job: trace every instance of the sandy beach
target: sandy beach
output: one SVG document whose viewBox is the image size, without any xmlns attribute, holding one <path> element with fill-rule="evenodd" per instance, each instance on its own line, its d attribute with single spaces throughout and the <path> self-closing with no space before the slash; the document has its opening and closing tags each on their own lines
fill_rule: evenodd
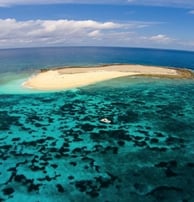
<svg viewBox="0 0 194 202">
<path fill-rule="evenodd" d="M 151 66 L 133 65 L 106 65 L 108 66 L 96 67 L 85 67 L 87 68 L 80 67 L 64 68 L 60 68 L 52 70 L 43 70 L 29 78 L 26 82 L 22 83 L 24 87 L 39 90 L 53 90 L 68 89 L 85 86 L 99 82 L 120 77 L 131 76 L 153 76 L 173 78 L 193 78 L 193 73 L 188 70 L 180 69 L 167 68 Z"/>
</svg>

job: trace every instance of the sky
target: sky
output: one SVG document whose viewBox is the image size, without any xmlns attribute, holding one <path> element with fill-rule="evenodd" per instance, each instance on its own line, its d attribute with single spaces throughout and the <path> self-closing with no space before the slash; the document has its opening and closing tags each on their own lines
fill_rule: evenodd
<svg viewBox="0 0 194 202">
<path fill-rule="evenodd" d="M 158 48 L 167 49 L 194 50 L 194 0 L 0 0 L 0 48 L 42 47 L 63 46 L 108 46 L 131 47 Z"/>
</svg>

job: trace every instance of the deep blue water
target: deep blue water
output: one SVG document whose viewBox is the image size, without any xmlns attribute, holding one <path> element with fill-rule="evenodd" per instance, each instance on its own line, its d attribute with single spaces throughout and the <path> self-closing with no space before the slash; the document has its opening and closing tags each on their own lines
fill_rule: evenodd
<svg viewBox="0 0 194 202">
<path fill-rule="evenodd" d="M 194 81 L 190 79 L 181 79 L 133 78 L 128 77 L 115 79 L 84 87 L 65 91 L 45 93 L 33 93 L 22 91 L 17 87 L 23 80 L 28 75 L 37 69 L 61 66 L 83 66 L 119 63 L 125 63 L 194 68 L 194 52 L 119 48 L 43 48 L 39 49 L 24 49 L 0 50 L 0 67 L 1 71 L 0 90 L 0 201 L 17 202 L 34 202 L 38 201 L 57 202 L 131 202 L 135 201 L 140 202 L 194 202 L 194 180 L 193 176 L 194 170 Z M 105 123 L 100 120 L 106 117 L 112 123 Z"/>
<path fill-rule="evenodd" d="M 66 47 L 64 48 L 37 48 L 15 49 L 0 50 L 0 72 L 7 72 L 26 71 L 36 69 L 52 67 L 65 66 L 78 66 L 93 65 L 112 64 L 116 63 L 127 64 L 132 64 L 153 65 L 160 66 L 181 67 L 194 69 L 194 52 L 183 51 L 165 50 L 150 49 L 130 48 L 111 48 L 89 47 Z"/>
</svg>

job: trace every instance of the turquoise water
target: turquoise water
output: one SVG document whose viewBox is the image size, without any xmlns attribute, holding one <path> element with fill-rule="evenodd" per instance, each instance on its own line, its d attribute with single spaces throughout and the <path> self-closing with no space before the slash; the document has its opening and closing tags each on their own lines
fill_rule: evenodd
<svg viewBox="0 0 194 202">
<path fill-rule="evenodd" d="M 173 202 L 194 201 L 194 180 L 193 176 L 194 168 L 194 80 L 143 78 L 132 78 L 128 77 L 115 79 L 84 87 L 65 91 L 45 93 L 24 91 L 17 87 L 13 90 L 14 83 L 21 81 L 32 71 L 23 70 L 15 68 L 8 72 L 2 70 L 2 74 L 8 77 L 1 76 L 0 113 L 0 201 L 19 202 L 27 201 L 32 202 L 38 201 L 59 202 L 87 202 L 92 201 L 101 202 L 127 202 L 132 201 L 153 202 L 158 201 Z M 100 120 L 106 117 L 112 123 L 105 123 Z"/>
</svg>

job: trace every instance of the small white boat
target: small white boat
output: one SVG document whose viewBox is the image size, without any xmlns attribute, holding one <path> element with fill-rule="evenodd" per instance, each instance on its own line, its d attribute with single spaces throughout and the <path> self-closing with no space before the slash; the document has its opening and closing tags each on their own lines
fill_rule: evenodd
<svg viewBox="0 0 194 202">
<path fill-rule="evenodd" d="M 104 118 L 100 120 L 101 122 L 106 123 L 111 123 L 111 120 L 107 119 L 108 118 Z"/>
</svg>

